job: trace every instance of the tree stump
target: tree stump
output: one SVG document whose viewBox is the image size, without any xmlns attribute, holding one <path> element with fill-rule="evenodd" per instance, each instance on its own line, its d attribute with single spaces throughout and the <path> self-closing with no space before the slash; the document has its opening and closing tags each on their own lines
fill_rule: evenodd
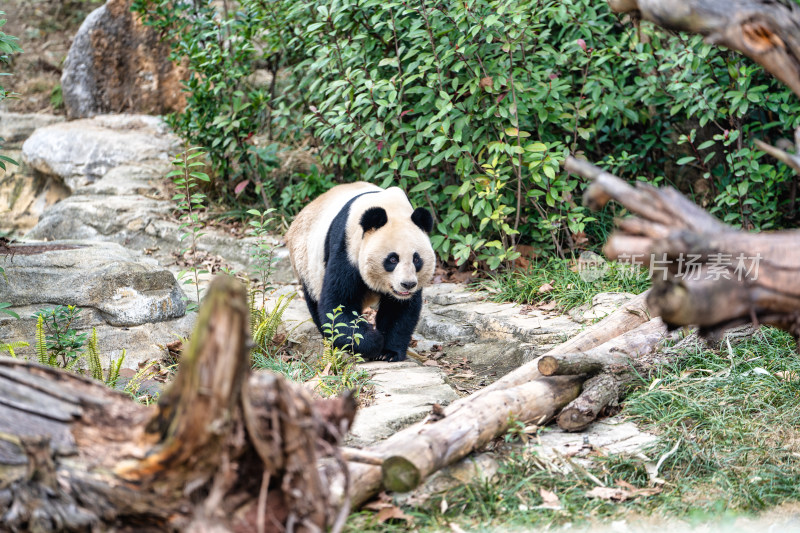
<svg viewBox="0 0 800 533">
<path fill-rule="evenodd" d="M 323 470 L 317 470 L 317 459 L 332 456 L 334 465 L 345 466 L 335 446 L 352 420 L 356 406 L 351 397 L 317 402 L 302 388 L 268 373 L 250 374 L 249 312 L 244 289 L 231 278 L 217 278 L 210 288 L 174 383 L 161 397 L 157 406 L 143 406 L 95 381 L 41 365 L 6 359 L 0 360 L 0 505 L 0 529 L 14 531 L 83 531 L 114 528 L 119 531 L 315 531 L 340 527 L 349 509 L 332 504 Z"/>
</svg>

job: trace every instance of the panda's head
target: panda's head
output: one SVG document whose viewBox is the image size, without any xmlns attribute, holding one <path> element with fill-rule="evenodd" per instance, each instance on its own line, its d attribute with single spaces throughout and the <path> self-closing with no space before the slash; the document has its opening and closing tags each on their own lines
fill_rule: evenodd
<svg viewBox="0 0 800 533">
<path fill-rule="evenodd" d="M 370 207 L 360 216 L 360 228 L 363 232 L 358 254 L 358 265 L 361 276 L 369 288 L 377 293 L 389 295 L 401 300 L 409 299 L 418 291 L 431 282 L 435 266 L 435 256 L 428 235 L 433 225 L 433 220 L 429 211 L 423 208 L 418 208 L 409 215 L 388 214 L 383 207 Z"/>
</svg>

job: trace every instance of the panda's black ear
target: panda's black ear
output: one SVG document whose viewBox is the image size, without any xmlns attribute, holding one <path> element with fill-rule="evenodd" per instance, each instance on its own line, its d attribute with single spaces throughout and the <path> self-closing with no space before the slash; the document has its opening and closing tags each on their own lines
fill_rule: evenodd
<svg viewBox="0 0 800 533">
<path fill-rule="evenodd" d="M 433 219 L 431 214 L 426 208 L 419 207 L 414 210 L 411 216 L 412 221 L 420 228 L 427 233 L 431 232 L 433 228 Z"/>
<path fill-rule="evenodd" d="M 373 207 L 366 210 L 362 215 L 360 222 L 361 226 L 365 232 L 379 228 L 385 225 L 388 221 L 386 210 L 380 207 Z"/>
</svg>

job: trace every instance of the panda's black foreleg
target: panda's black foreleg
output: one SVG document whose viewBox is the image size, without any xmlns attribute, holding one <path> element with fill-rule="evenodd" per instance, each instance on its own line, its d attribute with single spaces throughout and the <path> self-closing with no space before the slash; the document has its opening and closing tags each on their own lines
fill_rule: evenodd
<svg viewBox="0 0 800 533">
<path fill-rule="evenodd" d="M 340 304 L 342 309 L 335 319 L 334 329 L 334 346 L 338 348 L 349 349 L 358 354 L 365 360 L 375 360 L 380 358 L 384 343 L 384 338 L 383 334 L 365 321 L 359 319 L 361 312 L 360 307 Z M 325 330 L 331 322 L 329 315 L 333 316 L 335 307 L 326 307 L 320 306 L 318 316 L 323 325 L 319 330 L 326 336 Z M 356 335 L 360 335 L 358 342 L 355 341 Z"/>
<path fill-rule="evenodd" d="M 304 283 L 302 283 L 304 298 L 313 321 L 320 332 L 322 332 L 322 325 L 320 321 L 319 313 L 318 308 L 318 302 L 311 296 Z"/>
<path fill-rule="evenodd" d="M 318 326 L 322 334 L 326 335 L 325 330 L 327 325 L 332 323 L 330 316 L 334 316 L 334 309 L 342 307 L 335 319 L 335 332 L 334 346 L 338 348 L 351 348 L 354 353 L 359 353 L 364 360 L 374 360 L 380 357 L 384 342 L 383 334 L 365 321 L 358 319 L 361 315 L 363 298 L 358 291 L 349 293 L 333 291 L 329 287 L 323 292 L 317 311 Z M 361 337 L 357 345 L 355 345 L 354 338 L 357 333 Z"/>
<path fill-rule="evenodd" d="M 377 329 L 384 335 L 384 344 L 380 359 L 388 361 L 405 361 L 408 347 L 413 332 L 418 322 L 422 306 L 422 291 L 418 291 L 409 300 L 401 300 L 385 295 L 381 298 L 376 319 Z"/>
</svg>

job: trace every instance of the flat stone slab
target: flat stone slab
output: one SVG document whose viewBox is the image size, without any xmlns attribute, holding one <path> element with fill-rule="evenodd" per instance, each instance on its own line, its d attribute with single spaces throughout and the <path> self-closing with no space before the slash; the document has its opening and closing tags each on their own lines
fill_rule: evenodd
<svg viewBox="0 0 800 533">
<path fill-rule="evenodd" d="M 19 148 L 22 144 L 35 130 L 53 124 L 65 122 L 65 117 L 61 116 L 39 113 L 17 113 L 0 110 L 0 136 L 3 140 L 3 147 L 4 151 L 10 148 Z"/>
<path fill-rule="evenodd" d="M 346 440 L 350 446 L 365 446 L 386 438 L 429 414 L 434 404 L 445 406 L 459 397 L 445 381 L 444 375 L 439 368 L 425 367 L 412 360 L 402 362 L 366 362 L 361 367 L 370 372 L 375 389 L 374 401 L 371 405 L 358 411 L 352 428 Z"/>
<path fill-rule="evenodd" d="M 523 310 L 521 305 L 510 303 L 498 303 L 490 301 L 488 293 L 471 290 L 464 285 L 452 284 L 438 284 L 424 289 L 425 302 L 415 336 L 418 350 L 429 350 L 434 345 L 441 345 L 449 361 L 466 360 L 470 367 L 481 376 L 480 382 L 492 381 L 542 354 L 577 333 L 583 326 L 569 316 L 532 309 Z"/>
<path fill-rule="evenodd" d="M 447 284 L 438 284 L 425 289 L 424 294 L 427 304 L 423 309 L 419 331 L 421 335 L 425 336 L 428 321 L 447 319 L 451 323 L 474 328 L 475 336 L 480 339 L 512 340 L 537 345 L 551 345 L 559 341 L 566 335 L 570 335 L 582 327 L 569 317 L 533 309 L 526 311 L 523 315 L 520 305 L 512 303 L 498 303 L 490 301 L 488 293 L 470 290 L 463 285 Z"/>
<path fill-rule="evenodd" d="M 118 243 L 128 248 L 146 253 L 176 273 L 181 269 L 174 266 L 175 258 L 172 254 L 188 246 L 188 242 L 181 242 L 180 237 L 184 232 L 174 217 L 175 204 L 162 193 L 157 185 L 172 168 L 168 161 L 149 161 L 135 164 L 122 164 L 110 170 L 100 179 L 90 185 L 78 188 L 72 195 L 44 210 L 37 224 L 24 237 L 31 240 L 51 240 L 77 239 Z M 235 271 L 244 272 L 252 262 L 251 251 L 257 244 L 253 237 L 237 238 L 213 228 L 205 228 L 197 242 L 197 250 L 222 258 Z M 287 251 L 276 238 L 272 238 L 276 260 L 272 282 L 285 283 L 293 279 Z"/>
<path fill-rule="evenodd" d="M 626 454 L 631 455 L 644 453 L 647 448 L 658 440 L 657 436 L 640 430 L 634 423 L 626 421 L 619 417 L 610 417 L 593 423 L 585 430 L 581 432 L 566 432 L 554 425 L 541 433 L 529 446 L 543 457 L 552 457 L 558 455 L 579 458 L 587 457 L 593 449 L 601 448 L 606 454 Z"/>
<path fill-rule="evenodd" d="M 153 260 L 114 243 L 95 243 L 79 241 L 57 241 L 44 243 L 24 243 L 14 247 L 14 254 L 2 257 L 6 277 L 0 277 L 0 301 L 10 302 L 14 308 L 24 306 L 52 307 L 56 305 L 72 305 L 96 309 L 108 325 L 125 327 L 180 318 L 185 314 L 186 307 L 181 289 L 173 274 L 160 266 Z"/>
<path fill-rule="evenodd" d="M 181 142 L 159 118 L 147 115 L 102 115 L 92 118 L 54 124 L 37 129 L 22 145 L 23 157 L 35 171 L 59 177 L 72 190 L 99 180 L 110 170 L 123 164 L 149 160 L 169 161 L 181 150 Z"/>
</svg>

